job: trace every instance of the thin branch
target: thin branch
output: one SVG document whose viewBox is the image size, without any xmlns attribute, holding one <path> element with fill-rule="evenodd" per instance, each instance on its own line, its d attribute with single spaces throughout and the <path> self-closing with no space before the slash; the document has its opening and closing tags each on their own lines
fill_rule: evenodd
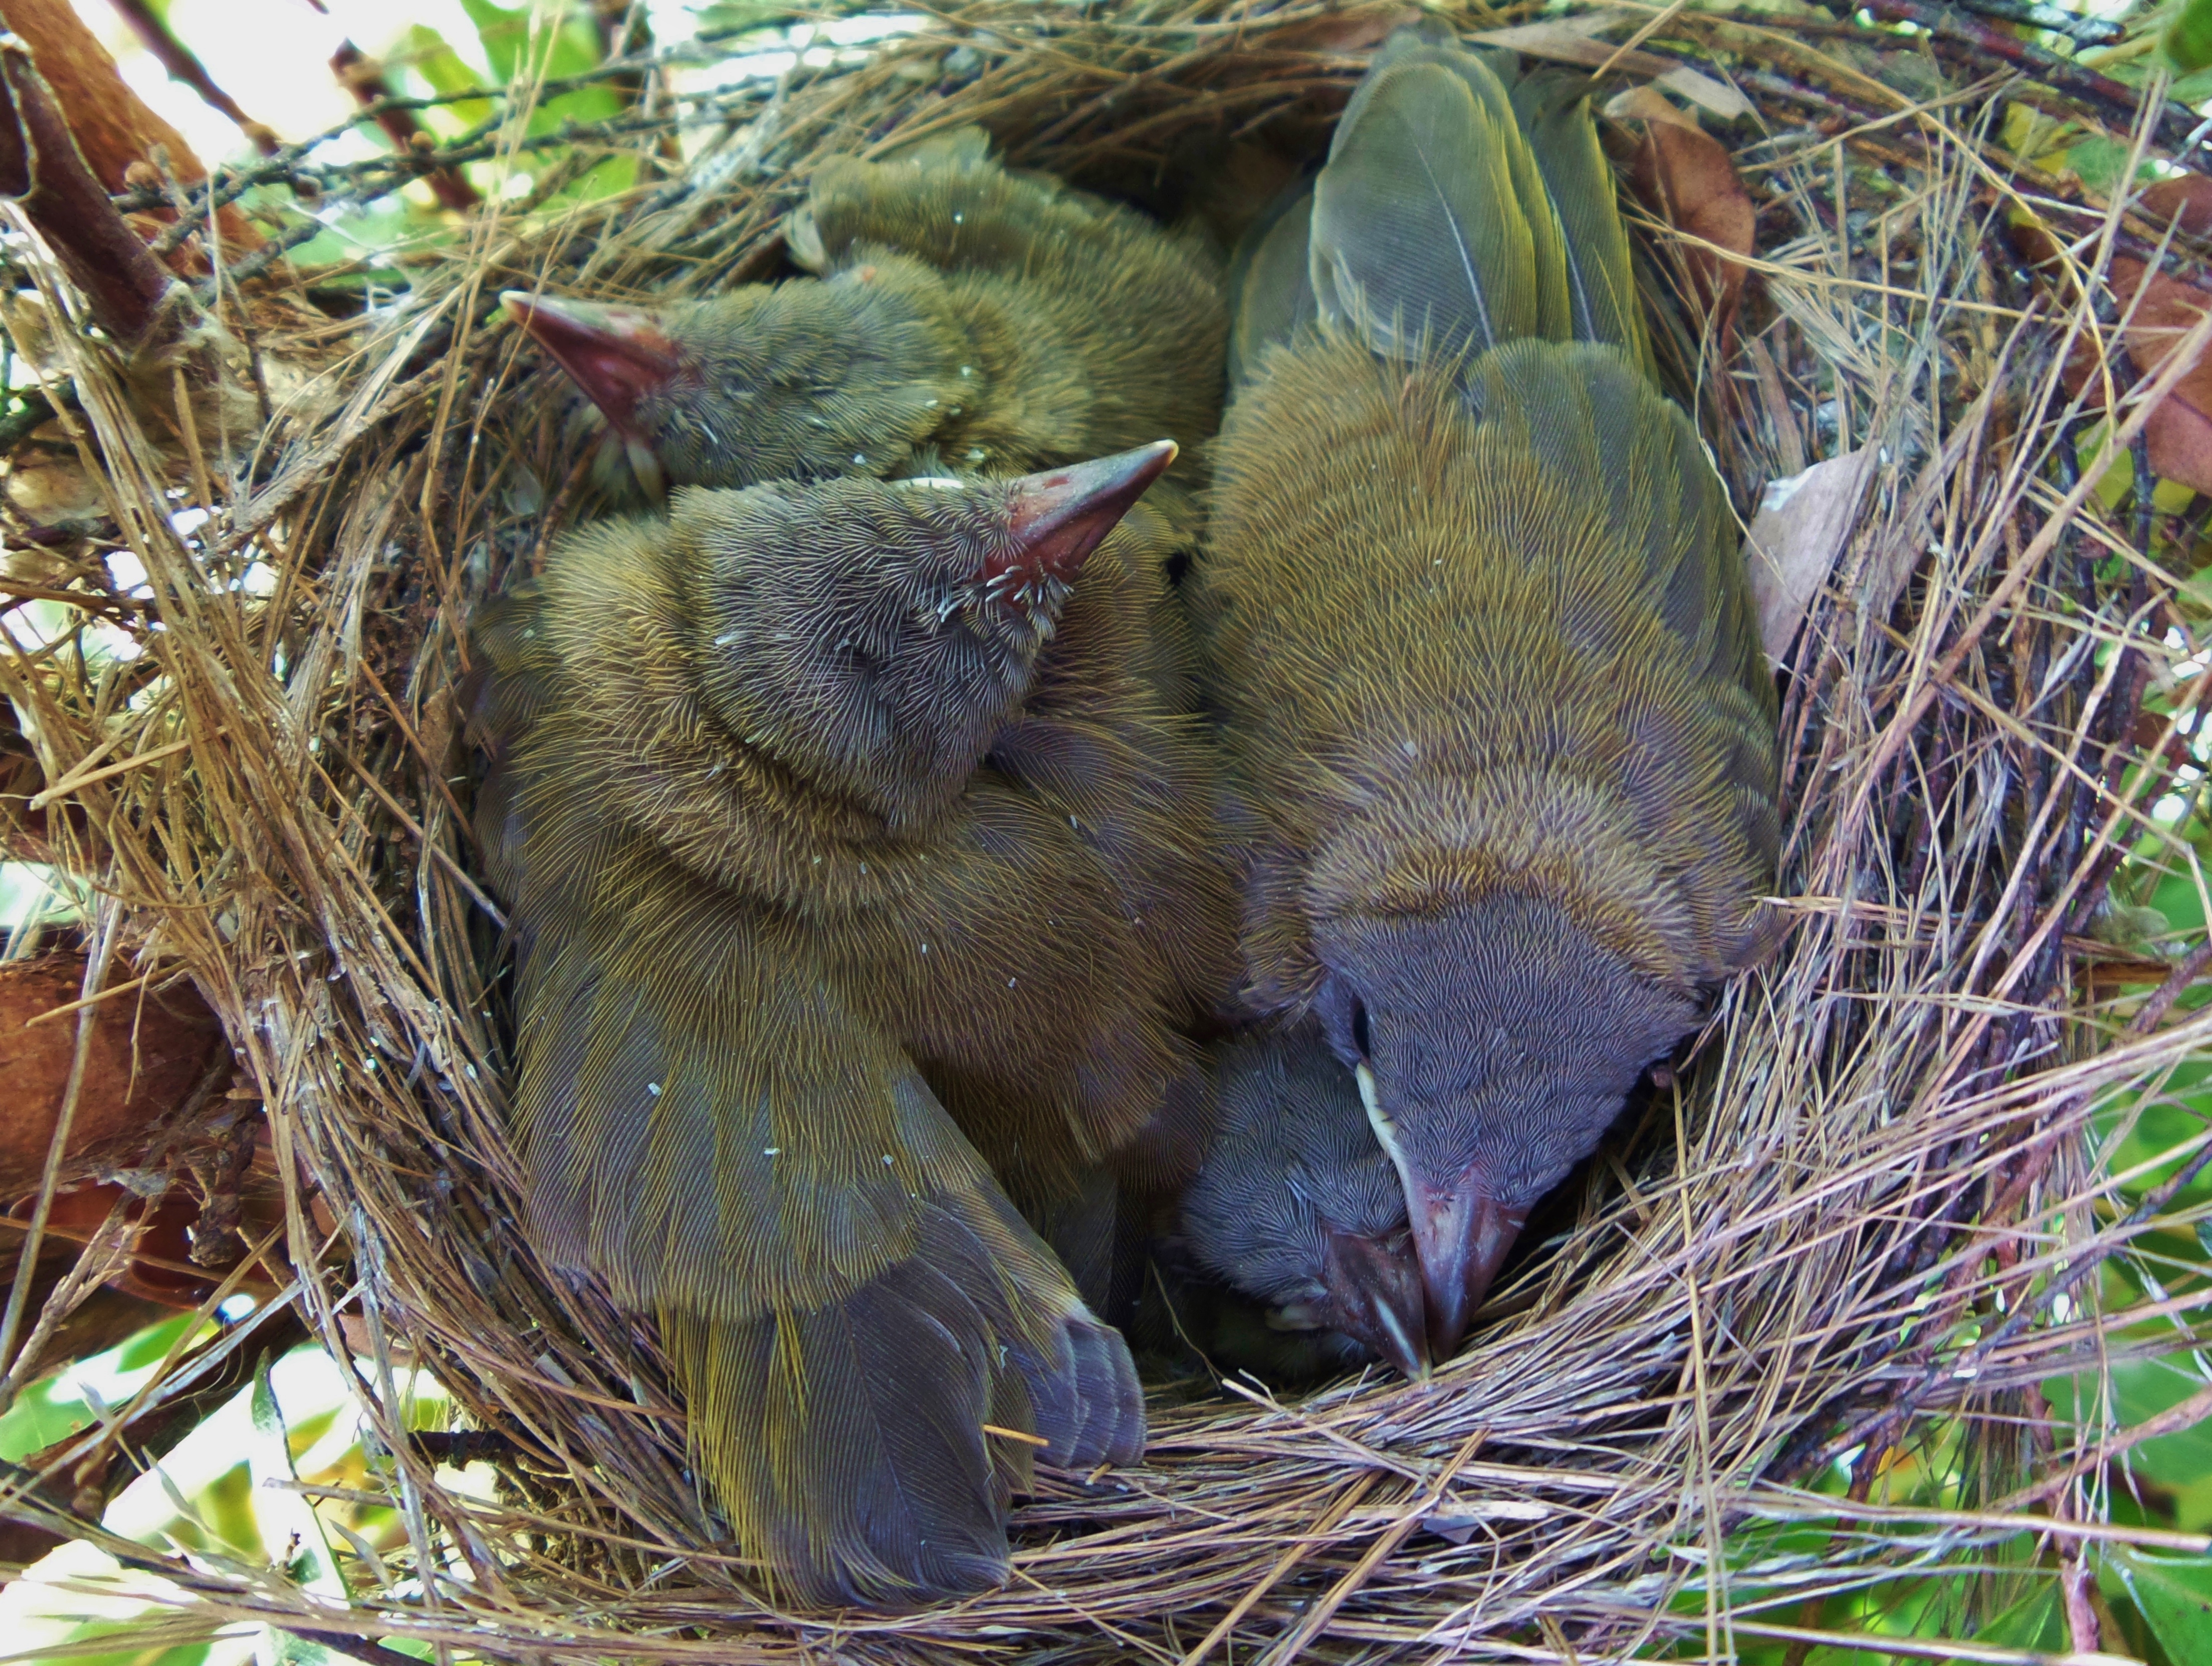
<svg viewBox="0 0 2212 1666">
<path fill-rule="evenodd" d="M 111 3 L 171 77 L 195 91 L 204 101 L 235 123 L 262 155 L 274 155 L 281 147 L 282 141 L 271 128 L 250 118 L 214 79 L 194 52 L 177 36 L 164 15 L 157 15 L 146 0 L 111 0 Z"/>
<path fill-rule="evenodd" d="M 86 298 L 94 323 L 121 344 L 132 348 L 161 345 L 179 335 L 196 311 L 185 288 L 158 260 L 123 217 L 80 155 L 52 94 L 21 40 L 11 33 L 0 36 L 0 195 L 15 200 Z"/>
<path fill-rule="evenodd" d="M 392 102 L 390 88 L 380 66 L 349 39 L 342 43 L 330 61 L 333 73 L 365 110 L 373 111 L 376 123 L 402 156 L 420 159 L 436 149 L 434 137 L 421 126 L 411 112 Z M 465 211 L 480 203 L 480 196 L 465 178 L 452 167 L 426 165 L 421 174 L 445 208 L 456 211 Z"/>
</svg>

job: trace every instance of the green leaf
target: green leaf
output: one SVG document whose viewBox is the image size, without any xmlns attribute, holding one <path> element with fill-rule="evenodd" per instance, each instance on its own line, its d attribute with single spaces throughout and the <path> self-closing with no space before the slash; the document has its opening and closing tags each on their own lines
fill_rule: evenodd
<svg viewBox="0 0 2212 1666">
<path fill-rule="evenodd" d="M 76 1395 L 57 1395 L 55 1378 L 33 1383 L 0 1419 L 0 1458 L 13 1463 L 89 1426 L 95 1420 L 90 1408 Z"/>
<path fill-rule="evenodd" d="M 150 1327 L 121 1345 L 116 1353 L 116 1368 L 122 1371 L 136 1371 L 159 1364 L 193 1322 L 191 1315 L 180 1315 L 175 1318 Z"/>
<path fill-rule="evenodd" d="M 495 79 L 502 84 L 511 82 L 520 70 L 537 71 L 539 54 L 543 56 L 545 74 L 550 79 L 574 76 L 600 63 L 600 44 L 595 28 L 580 18 L 571 17 L 558 24 L 550 52 L 542 33 L 533 42 L 531 9 L 526 4 L 510 9 L 494 3 L 494 0 L 461 0 L 462 6 L 477 28 L 480 42 Z"/>
<path fill-rule="evenodd" d="M 343 1598 L 347 1593 L 321 1521 L 311 1500 L 283 1484 L 298 1479 L 290 1450 L 290 1436 L 270 1383 L 269 1363 L 265 1357 L 259 1363 L 251 1395 L 250 1411 L 253 1438 L 248 1454 L 252 1481 L 252 1502 L 261 1540 L 272 1560 L 289 1558 L 286 1572 L 307 1589 Z M 344 1657 L 326 1647 L 270 1626 L 263 1627 L 264 1655 L 275 1666 L 345 1666 Z"/>
<path fill-rule="evenodd" d="M 2155 1557 L 2145 1552 L 2123 1547 L 2113 1553 L 2124 1581 L 2163 1650 L 2176 1663 L 2212 1661 L 2212 1559 Z"/>
<path fill-rule="evenodd" d="M 343 1599 L 347 1594 L 322 1523 L 311 1501 L 289 1484 L 297 1481 L 287 1426 L 270 1384 L 268 1362 L 264 1356 L 258 1367 L 252 1392 L 251 1414 L 253 1438 L 248 1456 L 253 1487 L 253 1505 L 263 1543 L 274 1560 L 289 1554 L 289 1573 L 306 1589 Z"/>
<path fill-rule="evenodd" d="M 522 9 L 509 10 L 486 0 L 461 0 L 462 7 L 474 26 L 495 80 L 502 86 L 512 81 L 528 33 L 528 18 Z"/>
<path fill-rule="evenodd" d="M 79 1362 L 71 1371 L 32 1384 L 0 1420 L 0 1458 L 12 1462 L 92 1425 L 99 1416 L 94 1406 L 74 1383 L 89 1383 L 101 1400 L 118 1402 L 136 1390 L 194 1322 L 191 1315 L 180 1315 L 138 1333 L 115 1349 Z"/>
<path fill-rule="evenodd" d="M 2056 1584 L 2045 1580 L 2039 1588 L 1983 1623 L 1977 1633 L 1977 1641 L 2025 1650 L 2049 1651 L 2064 1648 L 2066 1640 Z"/>
<path fill-rule="evenodd" d="M 2202 1390 L 2207 1385 L 2184 1353 L 2167 1359 L 2124 1361 L 2111 1366 L 2113 1414 L 2122 1426 L 2139 1424 Z M 2142 1443 L 2133 1455 L 2134 1466 L 2164 1487 L 2172 1487 L 2212 1477 L 2212 1420 Z M 2082 1427 L 2084 1436 L 2093 1435 L 2101 1407 L 2094 1377 L 2086 1374 L 2046 1380 L 2043 1389 L 2055 1414 Z"/>
<path fill-rule="evenodd" d="M 2094 191 L 2110 193 L 2122 183 L 2133 148 L 2127 142 L 2097 134 L 2072 145 L 2065 153 L 2065 165 Z M 2148 157 L 2136 168 L 2136 182 L 2147 181 L 2159 177 Z"/>
<path fill-rule="evenodd" d="M 2212 0 L 2185 0 L 2166 27 L 2160 41 L 2161 47 L 2174 66 L 2184 72 L 2201 70 L 2212 66 Z"/>
<path fill-rule="evenodd" d="M 459 234 L 445 216 L 416 205 L 408 197 L 395 193 L 363 210 L 333 217 L 329 228 L 294 249 L 292 259 L 303 271 L 344 264 L 455 241 Z M 397 284 L 402 278 L 396 273 L 385 281 Z"/>
<path fill-rule="evenodd" d="M 484 79 L 477 70 L 464 61 L 438 30 L 418 22 L 410 27 L 391 58 L 419 78 L 433 94 L 450 94 L 480 88 Z M 459 127 L 473 127 L 493 113 L 490 100 L 475 98 L 445 106 Z M 423 111 L 422 116 L 426 122 L 436 115 L 436 111 Z"/>
</svg>

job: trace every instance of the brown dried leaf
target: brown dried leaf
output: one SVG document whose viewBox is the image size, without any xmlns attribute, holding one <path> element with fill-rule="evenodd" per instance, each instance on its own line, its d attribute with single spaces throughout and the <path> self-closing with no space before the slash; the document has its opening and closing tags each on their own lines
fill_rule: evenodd
<svg viewBox="0 0 2212 1666">
<path fill-rule="evenodd" d="M 1342 12 L 1334 10 L 1308 21 L 1288 25 L 1270 37 L 1270 46 L 1291 51 L 1353 53 L 1378 46 L 1401 27 L 1419 20 L 1424 14 L 1419 6 L 1407 5 Z"/>
<path fill-rule="evenodd" d="M 1635 49 L 1623 51 L 1592 35 L 1618 21 L 1617 15 L 1601 12 L 1574 18 L 1516 26 L 1480 33 L 1469 38 L 1476 43 L 1500 46 L 1533 57 L 1595 69 L 1609 66 L 1613 71 L 1650 78 L 1724 120 L 1735 120 L 1752 112 L 1753 105 L 1737 88 L 1705 73 L 1680 65 L 1666 58 Z"/>
<path fill-rule="evenodd" d="M 2142 190 L 2138 199 L 2138 210 L 2147 217 L 2162 225 L 2179 220 L 2179 230 L 2200 237 L 2212 233 L 2212 178 L 2188 173 L 2159 181 Z"/>
<path fill-rule="evenodd" d="M 1605 103 L 1601 113 L 1614 121 L 1641 120 L 1667 122 L 1702 131 L 1695 113 L 1680 108 L 1651 84 L 1638 84 L 1622 90 Z"/>
<path fill-rule="evenodd" d="M 2108 276 L 2118 302 L 2124 309 L 2133 301 L 2133 312 L 2120 339 L 2139 374 L 2145 380 L 2155 376 L 2212 301 L 2212 293 L 2163 274 L 2154 274 L 2145 288 L 2143 263 L 2114 258 Z M 2212 491 L 2212 367 L 2201 349 L 2196 364 L 2184 374 L 2148 422 L 2144 430 L 2152 469 L 2160 477 L 2172 480 L 2200 491 Z"/>
<path fill-rule="evenodd" d="M 2118 340 L 2137 376 L 2146 380 L 2156 375 L 2203 312 L 2212 307 L 2212 290 L 2164 273 L 2149 274 L 2143 261 L 2116 254 L 2109 262 L 2106 278 L 2115 309 L 2127 322 Z M 2186 372 L 2146 423 L 2143 432 L 2153 471 L 2159 477 L 2212 493 L 2212 363 L 2201 353 L 2197 363 Z M 2212 234 L 2212 178 L 2187 173 L 2156 182 L 2141 192 L 2135 208 L 2143 218 L 2162 228 L 2176 222 L 2180 232 L 2193 235 Z M 2024 258 L 2052 276 L 2058 271 L 2059 245 L 2043 224 L 2026 219 L 2010 227 L 2011 240 Z M 2094 347 L 2084 343 L 2069 357 L 2063 372 L 2069 393 L 2102 398 L 2102 379 Z"/>
<path fill-rule="evenodd" d="M 1814 465 L 1797 475 L 1769 483 L 1746 543 L 1747 566 L 1765 653 L 1771 662 L 1781 666 L 1814 596 L 1833 569 L 1845 545 L 1866 489 L 1873 478 L 1877 454 L 1871 444 Z"/>
<path fill-rule="evenodd" d="M 64 1161 L 64 1178 L 76 1179 L 105 1166 L 127 1166 L 143 1152 L 148 1134 L 191 1096 L 225 1044 L 221 1025 L 187 982 L 142 999 L 137 991 L 116 994 L 96 1006 L 87 1062 Z M 85 964 L 82 954 L 65 952 L 0 964 L 0 1079 L 8 1084 L 11 1114 L 0 1121 L 0 1201 L 37 1190 L 65 1097 L 78 1026 L 75 1012 L 29 1022 L 80 999 Z"/>
<path fill-rule="evenodd" d="M 1672 121 L 1648 120 L 1640 123 L 1641 136 L 1628 162 L 1631 184 L 1649 207 L 1678 230 L 1709 246 L 1684 246 L 1679 251 L 1697 301 L 1713 323 L 1715 338 L 1725 347 L 1748 268 L 1741 262 L 1753 252 L 1756 211 L 1725 148 L 1710 134 Z"/>
</svg>

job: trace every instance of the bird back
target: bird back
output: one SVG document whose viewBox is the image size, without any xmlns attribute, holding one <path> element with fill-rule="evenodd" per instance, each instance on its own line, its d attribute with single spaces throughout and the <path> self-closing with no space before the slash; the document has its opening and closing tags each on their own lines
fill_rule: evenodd
<svg viewBox="0 0 2212 1666">
<path fill-rule="evenodd" d="M 1062 456 L 1095 456 L 1169 436 L 1188 447 L 1210 435 L 1218 423 L 1225 317 L 1217 262 L 1198 240 L 1170 233 L 1137 211 L 988 159 L 979 139 L 955 137 L 875 161 L 835 157 L 818 168 L 791 241 L 803 258 L 830 271 L 848 271 L 884 252 L 907 257 L 940 274 L 974 349 L 968 422 L 947 427 L 944 461 L 961 470 L 1043 466 Z"/>
<path fill-rule="evenodd" d="M 1218 445 L 1209 553 L 1197 575 L 1243 778 L 1272 835 L 1257 852 L 1248 956 L 1255 985 L 1296 1001 L 1320 974 L 1300 940 L 1317 899 L 1391 892 L 1408 908 L 1463 902 L 1543 873 L 1542 888 L 1646 971 L 1677 988 L 1723 976 L 1762 947 L 1747 898 L 1768 881 L 1778 842 L 1771 684 L 1759 656 L 1732 512 L 1694 429 L 1652 380 L 1615 193 L 1578 79 L 1512 65 L 1418 28 L 1395 36 L 1353 96 L 1310 192 L 1261 224 L 1238 259 L 1234 329 L 1239 380 Z"/>
</svg>

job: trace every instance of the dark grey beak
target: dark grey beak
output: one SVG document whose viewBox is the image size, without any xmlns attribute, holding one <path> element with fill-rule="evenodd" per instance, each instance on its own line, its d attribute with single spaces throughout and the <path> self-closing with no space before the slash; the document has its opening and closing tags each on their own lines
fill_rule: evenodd
<svg viewBox="0 0 2212 1666">
<path fill-rule="evenodd" d="M 1330 1232 L 1323 1276 L 1328 1293 L 1322 1322 L 1358 1341 L 1412 1381 L 1425 1380 L 1431 1370 L 1421 1272 L 1410 1243 L 1402 1235 L 1393 1243 L 1346 1233 Z"/>
</svg>

